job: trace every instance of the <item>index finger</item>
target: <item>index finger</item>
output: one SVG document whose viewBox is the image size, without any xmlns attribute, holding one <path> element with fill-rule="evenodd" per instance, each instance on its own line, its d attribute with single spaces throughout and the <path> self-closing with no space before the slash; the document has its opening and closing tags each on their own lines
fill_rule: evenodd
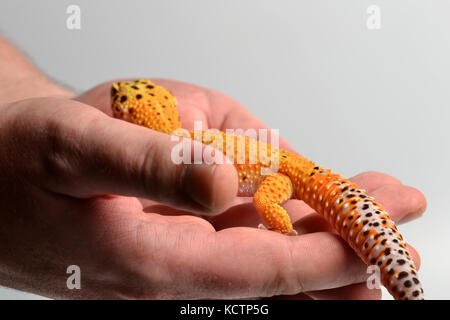
<svg viewBox="0 0 450 320">
<path fill-rule="evenodd" d="M 204 129 L 209 128 L 219 129 L 223 131 L 227 129 L 244 129 L 242 130 L 254 129 L 258 135 L 258 129 L 268 129 L 268 127 L 255 116 L 235 100 L 217 91 L 192 84 L 174 80 L 164 79 L 152 79 L 155 83 L 164 87 L 171 91 L 175 96 L 178 102 L 177 110 L 180 116 L 182 127 L 189 130 L 194 128 L 194 121 L 200 121 Z M 110 92 L 112 84 L 120 79 L 103 83 L 82 94 L 76 98 L 76 100 L 93 106 L 111 116 L 110 99 Z M 290 144 L 284 139 L 281 136 L 279 142 L 280 147 L 293 151 Z"/>
</svg>

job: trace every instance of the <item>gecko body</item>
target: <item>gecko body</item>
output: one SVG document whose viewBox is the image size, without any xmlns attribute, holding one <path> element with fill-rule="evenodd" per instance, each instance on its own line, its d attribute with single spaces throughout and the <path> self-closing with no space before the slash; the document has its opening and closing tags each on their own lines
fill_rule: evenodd
<svg viewBox="0 0 450 320">
<path fill-rule="evenodd" d="M 423 290 L 417 275 L 417 271 L 407 246 L 397 228 L 385 210 L 369 195 L 349 180 L 321 167 L 301 156 L 280 148 L 273 147 L 269 144 L 232 134 L 207 130 L 200 133 L 189 130 L 188 136 L 211 146 L 219 150 L 234 163 L 239 176 L 239 195 L 253 196 L 253 203 L 262 220 L 271 230 L 285 234 L 293 234 L 293 227 L 288 214 L 281 205 L 290 198 L 302 200 L 325 218 L 367 265 L 375 265 L 380 269 L 382 283 L 396 299 L 424 299 Z M 114 83 L 111 90 L 111 104 L 114 117 L 171 135 L 182 127 L 176 108 L 177 104 L 175 96 L 165 88 L 157 85 L 146 79 Z M 262 169 L 270 169 L 275 155 L 277 162 L 277 170 L 268 175 L 262 173 Z M 240 158 L 238 143 L 245 140 L 244 161 Z M 256 158 L 266 160 L 253 162 L 249 161 L 252 154 L 257 154 Z"/>
</svg>

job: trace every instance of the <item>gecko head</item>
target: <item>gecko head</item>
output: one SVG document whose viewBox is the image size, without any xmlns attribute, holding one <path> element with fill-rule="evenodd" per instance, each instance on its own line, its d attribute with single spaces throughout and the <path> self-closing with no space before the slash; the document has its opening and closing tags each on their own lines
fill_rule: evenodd
<svg viewBox="0 0 450 320">
<path fill-rule="evenodd" d="M 281 149 L 279 154 L 279 164 L 281 165 L 287 162 L 288 160 L 289 162 L 290 155 L 288 151 Z"/>
<path fill-rule="evenodd" d="M 170 133 L 181 127 L 179 117 L 176 108 L 177 102 L 175 96 L 167 89 L 154 83 L 147 79 L 139 79 L 132 81 L 125 81 L 113 83 L 111 89 L 111 105 L 114 118 L 120 119 L 150 128 L 161 132 Z"/>
<path fill-rule="evenodd" d="M 113 83 L 111 89 L 111 104 L 113 115 L 116 118 L 132 122 L 132 115 L 135 109 L 137 102 L 143 96 L 139 94 L 140 88 L 138 85 L 141 85 L 141 80 L 137 80 L 135 81 L 125 81 Z"/>
</svg>

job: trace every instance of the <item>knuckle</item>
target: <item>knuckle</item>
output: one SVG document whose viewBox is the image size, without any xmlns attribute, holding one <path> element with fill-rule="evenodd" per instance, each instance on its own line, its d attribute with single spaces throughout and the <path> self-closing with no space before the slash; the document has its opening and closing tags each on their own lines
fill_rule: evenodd
<svg viewBox="0 0 450 320">
<path fill-rule="evenodd" d="M 304 280 L 301 272 L 299 272 L 300 269 L 297 262 L 295 258 L 295 251 L 299 249 L 295 246 L 291 238 L 284 242 L 283 250 L 281 252 L 283 256 L 279 261 L 284 261 L 283 265 L 278 269 L 281 270 L 278 277 L 279 281 L 278 291 L 279 290 L 285 294 L 294 294 L 304 292 L 305 285 L 304 284 Z"/>
<path fill-rule="evenodd" d="M 69 153 L 75 153 L 73 146 L 69 146 L 67 137 L 65 135 L 61 123 L 57 121 L 54 117 L 47 118 L 43 129 L 44 139 L 45 142 L 41 151 L 41 165 L 46 177 L 49 177 L 51 181 L 56 183 L 61 182 L 69 173 L 73 165 L 73 157 L 70 161 Z M 70 139 L 74 138 L 73 134 Z"/>
<path fill-rule="evenodd" d="M 285 295 L 296 294 L 304 291 L 304 286 L 303 279 L 299 271 L 300 269 L 296 263 L 294 256 L 295 247 L 292 241 L 280 241 L 280 243 L 276 250 L 269 255 L 271 259 L 270 263 L 272 267 L 273 273 L 272 278 L 267 280 L 262 289 L 262 291 L 266 296 Z"/>
</svg>

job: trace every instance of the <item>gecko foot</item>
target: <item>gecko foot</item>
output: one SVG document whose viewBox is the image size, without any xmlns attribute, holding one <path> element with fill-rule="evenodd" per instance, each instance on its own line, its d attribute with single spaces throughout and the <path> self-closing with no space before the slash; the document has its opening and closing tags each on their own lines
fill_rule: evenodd
<svg viewBox="0 0 450 320">
<path fill-rule="evenodd" d="M 258 229 L 267 230 L 272 231 L 279 232 L 279 231 L 269 228 L 268 228 L 263 224 L 262 223 L 258 225 Z M 293 228 L 289 233 L 285 234 L 289 236 L 294 236 L 298 235 L 298 232 L 295 230 Z"/>
</svg>

